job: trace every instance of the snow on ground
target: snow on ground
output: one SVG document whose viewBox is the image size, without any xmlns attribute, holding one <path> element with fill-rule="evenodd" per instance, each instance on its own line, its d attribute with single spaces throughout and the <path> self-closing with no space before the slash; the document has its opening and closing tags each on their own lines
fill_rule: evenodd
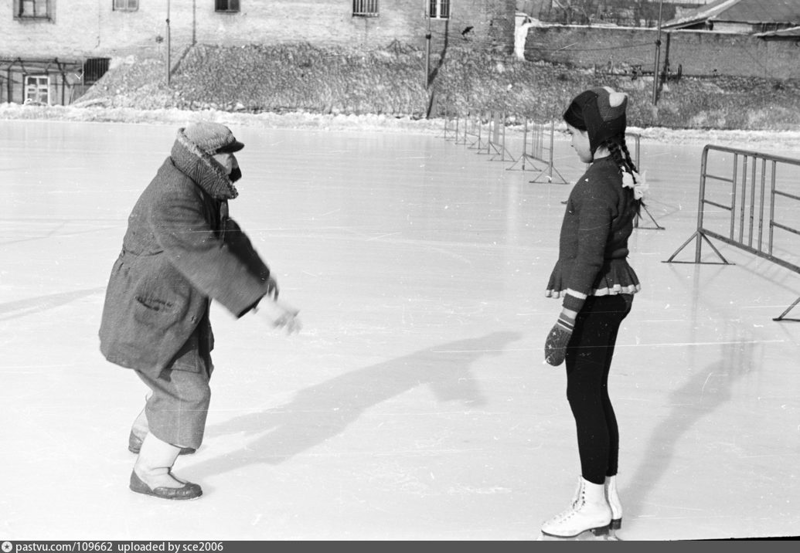
<svg viewBox="0 0 800 553">
<path fill-rule="evenodd" d="M 186 111 L 174 109 L 142 110 L 127 108 L 79 108 L 67 106 L 29 106 L 18 104 L 0 104 L 0 119 L 28 119 L 166 124 L 170 125 L 183 124 L 199 120 L 210 120 L 233 126 L 261 126 L 269 128 L 280 128 L 314 130 L 399 132 L 404 133 L 441 133 L 444 123 L 442 119 L 415 119 L 408 117 L 399 118 L 385 115 L 328 115 L 299 112 L 283 114 L 269 113 L 256 114 L 227 112 L 214 110 L 198 111 Z M 772 153 L 800 151 L 800 131 L 738 131 L 699 129 L 671 129 L 659 127 L 647 128 L 629 127 L 629 132 L 638 134 L 644 140 L 674 144 L 714 144 L 758 151 L 768 150 Z M 557 122 L 556 130 L 562 133 L 566 130 L 562 122 Z M 514 132 L 515 127 L 508 127 L 507 132 Z"/>
</svg>

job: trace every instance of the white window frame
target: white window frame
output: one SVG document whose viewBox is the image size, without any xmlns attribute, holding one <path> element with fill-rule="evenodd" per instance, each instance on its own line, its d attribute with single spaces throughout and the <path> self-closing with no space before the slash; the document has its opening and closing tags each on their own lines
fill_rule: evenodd
<svg viewBox="0 0 800 553">
<path fill-rule="evenodd" d="M 353 0 L 352 4 L 353 8 L 353 17 L 379 17 L 379 9 L 378 0 Z"/>
<path fill-rule="evenodd" d="M 51 20 L 53 7 L 51 3 L 55 0 L 14 0 L 14 19 L 40 19 Z"/>
<path fill-rule="evenodd" d="M 139 0 L 113 0 L 112 11 L 138 11 L 139 7 Z"/>
<path fill-rule="evenodd" d="M 32 102 L 50 105 L 50 79 L 49 75 L 43 74 L 29 74 L 25 76 L 24 93 L 25 91 L 24 103 L 30 103 Z"/>
<path fill-rule="evenodd" d="M 240 0 L 215 0 L 215 13 L 239 13 L 241 9 L 241 4 Z M 221 1 L 225 3 L 227 7 L 222 9 L 220 6 Z"/>
<path fill-rule="evenodd" d="M 428 17 L 432 19 L 447 20 L 451 19 L 451 0 L 425 0 L 426 4 L 426 10 Z"/>
</svg>

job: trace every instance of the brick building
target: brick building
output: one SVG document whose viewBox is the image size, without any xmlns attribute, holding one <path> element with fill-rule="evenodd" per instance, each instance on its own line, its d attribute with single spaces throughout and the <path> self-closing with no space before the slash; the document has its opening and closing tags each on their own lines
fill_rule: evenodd
<svg viewBox="0 0 800 553">
<path fill-rule="evenodd" d="M 366 50 L 380 48 L 396 41 L 414 46 L 440 49 L 446 41 L 471 41 L 475 47 L 510 53 L 513 49 L 515 0 L 100 0 L 0 0 L 0 101 L 56 103 L 68 104 L 75 95 L 102 75 L 114 58 L 128 57 L 169 59 L 173 64 L 194 44 L 210 44 L 228 46 L 306 42 L 319 46 L 332 46 Z"/>
</svg>

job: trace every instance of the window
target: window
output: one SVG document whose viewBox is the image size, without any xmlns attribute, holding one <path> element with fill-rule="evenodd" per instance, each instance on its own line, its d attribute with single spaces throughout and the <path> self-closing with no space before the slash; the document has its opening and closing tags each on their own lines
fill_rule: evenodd
<svg viewBox="0 0 800 553">
<path fill-rule="evenodd" d="M 215 0 L 215 12 L 240 12 L 240 4 L 239 0 Z"/>
<path fill-rule="evenodd" d="M 15 17 L 22 19 L 51 19 L 51 0 L 15 0 Z"/>
<path fill-rule="evenodd" d="M 25 78 L 25 96 L 24 101 L 26 104 L 33 103 L 49 105 L 49 76 L 45 75 L 27 75 Z"/>
<path fill-rule="evenodd" d="M 378 8 L 378 0 L 353 0 L 353 16 L 364 17 L 378 17 L 379 13 Z"/>
<path fill-rule="evenodd" d="M 428 13 L 430 18 L 437 19 L 450 19 L 450 0 L 428 0 Z"/>
<path fill-rule="evenodd" d="M 139 7 L 139 0 L 113 0 L 113 11 L 137 11 Z"/>
<path fill-rule="evenodd" d="M 91 58 L 86 60 L 83 66 L 83 80 L 84 84 L 91 85 L 98 81 L 109 69 L 109 58 Z"/>
</svg>

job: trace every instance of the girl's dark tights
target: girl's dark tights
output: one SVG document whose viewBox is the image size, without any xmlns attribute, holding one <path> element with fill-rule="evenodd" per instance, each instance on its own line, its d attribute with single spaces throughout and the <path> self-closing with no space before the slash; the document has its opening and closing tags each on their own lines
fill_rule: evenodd
<svg viewBox="0 0 800 553">
<path fill-rule="evenodd" d="M 590 296 L 577 316 L 574 331 L 566 350 L 567 396 L 576 424 L 579 453 L 583 478 L 595 484 L 603 484 L 606 476 L 616 475 L 618 469 L 619 435 L 617 422 L 608 392 L 608 379 L 618 331 L 623 320 L 630 311 L 633 295 Z"/>
</svg>

